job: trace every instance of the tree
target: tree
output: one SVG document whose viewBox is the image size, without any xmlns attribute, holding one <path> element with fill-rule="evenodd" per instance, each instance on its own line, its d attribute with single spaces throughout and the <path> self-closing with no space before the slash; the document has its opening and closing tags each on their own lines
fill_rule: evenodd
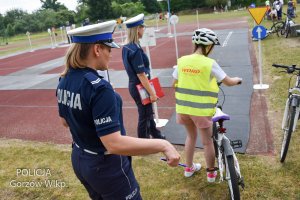
<svg viewBox="0 0 300 200">
<path fill-rule="evenodd" d="M 113 0 L 112 5 L 113 17 L 116 18 L 120 18 L 118 17 L 123 16 L 130 17 L 145 12 L 145 8 L 143 4 L 139 1 L 135 3 L 131 2 L 129 3 L 119 4 L 114 1 Z"/>
<path fill-rule="evenodd" d="M 100 19 L 108 19 L 112 18 L 113 14 L 111 6 L 111 0 L 86 0 L 87 2 L 88 8 L 88 12 L 87 12 L 89 17 L 91 21 L 96 21 Z"/>
<path fill-rule="evenodd" d="M 40 1 L 42 4 L 42 8 L 45 9 L 53 9 L 55 11 L 63 10 L 67 10 L 67 9 L 64 5 L 59 2 L 56 1 L 58 0 L 40 0 Z"/>
<path fill-rule="evenodd" d="M 6 32 L 8 36 L 13 36 L 15 33 L 14 27 L 10 24 L 9 23 L 6 29 Z"/>
<path fill-rule="evenodd" d="M 4 18 L 0 12 L 0 45 L 1 43 L 1 36 L 4 41 L 5 28 L 3 20 L 4 22 Z"/>
<path fill-rule="evenodd" d="M 4 18 L 0 12 L 0 32 L 5 28 L 4 23 Z"/>
<path fill-rule="evenodd" d="M 223 7 L 227 4 L 227 0 L 206 0 L 206 4 L 209 6 L 214 6 L 219 7 L 223 6 Z"/>
<path fill-rule="evenodd" d="M 130 0 L 116 0 L 112 1 L 118 4 L 123 4 L 133 2 Z"/>
<path fill-rule="evenodd" d="M 159 4 L 157 1 L 158 0 L 141 0 L 141 1 L 145 8 L 145 11 L 149 13 L 156 13 L 161 11 Z"/>
<path fill-rule="evenodd" d="M 28 15 L 28 13 L 20 9 L 13 9 L 8 11 L 7 11 L 5 16 L 4 17 L 3 22 L 5 27 L 7 27 L 9 23 L 10 24 L 13 26 L 13 24 L 14 24 L 16 20 L 21 19 L 26 15 Z"/>
<path fill-rule="evenodd" d="M 76 10 L 75 21 L 77 22 L 81 22 L 85 19 L 88 18 L 88 7 L 87 3 L 85 3 L 81 2 L 81 4 L 80 2 L 76 8 Z"/>
</svg>

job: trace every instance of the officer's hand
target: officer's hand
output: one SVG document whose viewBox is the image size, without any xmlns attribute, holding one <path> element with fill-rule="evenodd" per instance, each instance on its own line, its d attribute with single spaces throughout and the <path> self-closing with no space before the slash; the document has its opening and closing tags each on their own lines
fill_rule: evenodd
<svg viewBox="0 0 300 200">
<path fill-rule="evenodd" d="M 174 167 L 178 166 L 180 158 L 180 154 L 177 151 L 174 146 L 167 141 L 164 141 L 168 143 L 167 144 L 165 151 L 163 152 L 165 155 L 167 159 L 167 164 L 172 167 Z"/>
<path fill-rule="evenodd" d="M 150 95 L 150 99 L 151 103 L 155 102 L 159 99 L 158 98 L 154 93 L 154 95 Z"/>
</svg>

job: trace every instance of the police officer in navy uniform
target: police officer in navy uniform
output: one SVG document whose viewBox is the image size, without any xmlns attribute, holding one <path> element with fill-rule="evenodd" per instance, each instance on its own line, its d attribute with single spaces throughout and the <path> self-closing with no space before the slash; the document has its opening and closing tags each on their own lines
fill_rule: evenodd
<svg viewBox="0 0 300 200">
<path fill-rule="evenodd" d="M 104 199 L 109 200 L 120 199 L 141 200 L 140 190 L 132 169 L 130 156 L 137 155 L 143 155 L 161 152 L 168 158 L 168 165 L 175 166 L 179 163 L 180 156 L 176 150 L 168 141 L 159 139 L 154 140 L 136 138 L 127 136 L 123 125 L 122 112 L 122 99 L 113 89 L 110 83 L 100 77 L 96 70 L 107 70 L 108 63 L 111 56 L 110 53 L 112 48 L 120 48 L 117 44 L 113 42 L 112 35 L 117 21 L 108 21 L 103 23 L 85 26 L 68 31 L 73 43 L 66 55 L 65 69 L 60 78 L 56 93 L 60 117 L 64 126 L 68 127 L 71 133 L 73 141 L 73 145 L 71 158 L 74 171 L 76 175 L 88 192 L 91 199 Z"/>
<path fill-rule="evenodd" d="M 142 38 L 144 31 L 145 27 L 144 20 L 144 14 L 140 14 L 124 22 L 128 30 L 127 41 L 128 43 L 123 47 L 122 52 L 123 63 L 129 78 L 129 91 L 136 104 L 138 108 L 138 114 L 139 114 L 137 131 L 139 138 L 149 138 L 151 134 L 152 138 L 158 138 L 165 139 L 165 136 L 156 128 L 156 124 L 154 120 L 153 113 L 152 103 L 158 100 L 154 90 L 151 87 L 148 80 L 151 79 L 150 75 L 149 60 L 147 56 L 144 52 L 139 43 L 139 39 Z M 136 85 L 141 83 L 144 87 L 150 96 L 151 103 L 146 105 L 142 104 Z"/>
</svg>

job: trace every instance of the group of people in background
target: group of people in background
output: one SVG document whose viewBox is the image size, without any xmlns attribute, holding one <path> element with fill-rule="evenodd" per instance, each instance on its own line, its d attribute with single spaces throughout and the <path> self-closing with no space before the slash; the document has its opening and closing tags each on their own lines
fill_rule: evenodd
<svg viewBox="0 0 300 200">
<path fill-rule="evenodd" d="M 73 42 L 65 57 L 65 69 L 60 78 L 56 92 L 59 114 L 62 124 L 70 130 L 73 139 L 71 160 L 75 174 L 86 189 L 91 199 L 125 199 L 138 200 L 142 199 L 139 185 L 132 170 L 131 156 L 152 154 L 162 152 L 165 156 L 168 164 L 173 167 L 179 165 L 180 155 L 174 147 L 156 127 L 153 115 L 152 103 L 158 100 L 154 90 L 148 82 L 151 77 L 148 58 L 141 47 L 139 41 L 143 35 L 146 27 L 143 13 L 124 22 L 127 28 L 127 44 L 123 46 L 122 57 L 124 66 L 129 78 L 129 92 L 136 104 L 139 113 L 137 133 L 138 138 L 126 136 L 126 131 L 123 123 L 122 98 L 114 89 L 109 81 L 105 80 L 97 71 L 107 71 L 112 48 L 121 48 L 113 40 L 112 36 L 116 25 L 116 20 L 80 27 L 67 32 Z M 216 45 L 220 44 L 217 34 L 212 30 L 205 28 L 195 30 L 190 40 L 194 50 L 190 55 L 182 56 L 177 62 L 177 67 L 173 73 L 176 101 L 177 123 L 184 125 L 187 132 L 185 147 L 185 158 L 187 166 L 184 170 L 184 176 L 189 177 L 201 169 L 201 164 L 193 161 L 196 140 L 199 132 L 203 143 L 206 164 L 207 182 L 214 182 L 217 175 L 217 169 L 215 165 L 215 154 L 212 137 L 212 116 L 214 115 L 219 89 L 216 81 L 222 82 L 228 86 L 240 84 L 242 79 L 237 77 L 233 78 L 229 77 L 214 60 L 208 57 Z M 142 84 L 150 96 L 151 104 L 143 105 L 136 87 L 137 84 Z"/>
<path fill-rule="evenodd" d="M 275 20 L 282 20 L 282 16 L 284 1 L 282 0 L 274 0 L 273 2 L 269 0 L 265 1 L 265 3 L 268 9 L 266 15 L 268 19 Z M 296 13 L 295 15 L 296 10 L 297 0 L 288 0 L 287 5 L 287 9 L 286 13 L 289 17 L 293 18 L 296 17 Z"/>
</svg>

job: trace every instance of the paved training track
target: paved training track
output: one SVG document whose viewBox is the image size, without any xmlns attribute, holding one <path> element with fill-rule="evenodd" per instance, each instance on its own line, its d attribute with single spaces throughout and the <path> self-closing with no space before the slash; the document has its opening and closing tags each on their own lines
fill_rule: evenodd
<svg viewBox="0 0 300 200">
<path fill-rule="evenodd" d="M 42 49 L 16 55 L 10 57 L 2 58 L 0 64 L 0 105 L 1 109 L 0 122 L 0 137 L 11 138 L 17 138 L 41 141 L 48 141 L 56 143 L 71 143 L 70 132 L 61 125 L 58 117 L 55 95 L 55 90 L 59 74 L 63 69 L 63 56 L 68 47 L 61 47 L 53 49 Z M 257 65 L 252 46 L 252 40 L 242 39 L 249 45 L 248 52 L 249 62 L 254 70 L 242 71 L 244 69 L 232 68 L 232 66 L 239 67 L 242 58 L 238 58 L 239 52 L 239 41 L 232 41 L 228 37 L 229 33 L 238 34 L 248 35 L 248 28 L 246 18 L 230 20 L 221 20 L 201 22 L 199 26 L 214 29 L 219 35 L 223 46 L 216 48 L 212 56 L 222 65 L 227 73 L 232 76 L 241 76 L 245 80 L 243 86 L 248 88 L 250 92 L 246 94 L 235 89 L 228 88 L 224 91 L 230 96 L 234 93 L 240 96 L 241 102 L 236 99 L 230 100 L 226 100 L 226 105 L 230 113 L 235 114 L 239 114 L 239 105 L 243 105 L 244 99 L 249 112 L 243 114 L 247 132 L 235 137 L 248 137 L 249 141 L 246 152 L 255 154 L 258 153 L 268 154 L 273 153 L 273 144 L 268 122 L 264 115 L 266 115 L 266 108 L 263 93 L 252 91 L 252 80 L 257 84 Z M 167 27 L 160 27 L 161 31 L 156 34 L 157 38 L 157 46 L 150 47 L 151 61 L 154 75 L 159 77 L 164 88 L 166 96 L 159 101 L 158 105 L 159 113 L 159 117 L 169 119 L 174 115 L 175 107 L 174 90 L 170 87 L 172 79 L 171 75 L 172 71 L 172 66 L 176 64 L 176 59 L 174 39 L 166 37 Z M 123 99 L 125 127 L 128 135 L 136 136 L 137 110 L 128 92 L 127 85 L 127 76 L 124 70 L 121 58 L 121 50 L 112 50 L 112 58 L 110 64 L 110 77 L 115 88 L 121 95 Z M 192 31 L 198 26 L 195 24 L 177 25 L 179 56 L 192 53 L 191 38 Z M 224 54 L 224 44 L 229 47 Z M 249 101 L 245 101 L 245 96 L 249 96 Z M 121 35 L 117 32 L 116 37 Z M 228 54 L 229 51 L 233 53 Z"/>
</svg>

